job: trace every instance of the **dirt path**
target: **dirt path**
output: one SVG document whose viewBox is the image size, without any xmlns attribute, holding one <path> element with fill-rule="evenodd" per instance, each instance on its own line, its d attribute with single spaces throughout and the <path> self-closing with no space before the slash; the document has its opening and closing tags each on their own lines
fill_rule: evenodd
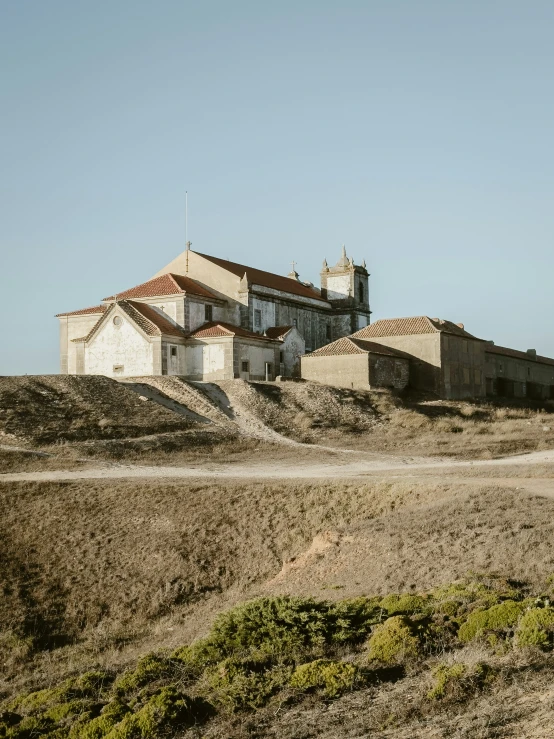
<svg viewBox="0 0 554 739">
<path fill-rule="evenodd" d="M 257 479 L 336 479 L 363 478 L 385 472 L 396 472 L 408 473 L 426 470 L 441 469 L 442 475 L 455 475 L 456 471 L 469 468 L 486 470 L 501 467 L 515 467 L 554 464 L 554 450 L 549 450 L 490 460 L 467 461 L 431 460 L 420 458 L 397 458 L 372 456 L 368 458 L 346 456 L 342 463 L 326 463 L 322 453 L 322 461 L 312 462 L 300 461 L 292 463 L 266 463 L 262 461 L 248 464 L 232 463 L 200 463 L 184 467 L 141 466 L 118 464 L 106 464 L 95 468 L 72 470 L 51 470 L 1 474 L 0 482 L 77 480 L 90 479 L 214 478 Z M 528 478 L 508 478 L 515 484 L 522 483 Z M 463 478 L 469 483 L 474 477 Z M 486 478 L 492 481 L 498 478 Z"/>
</svg>

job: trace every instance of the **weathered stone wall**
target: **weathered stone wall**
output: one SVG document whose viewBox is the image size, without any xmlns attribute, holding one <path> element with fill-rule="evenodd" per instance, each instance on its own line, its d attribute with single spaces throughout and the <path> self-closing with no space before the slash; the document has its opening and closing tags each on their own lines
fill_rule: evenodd
<svg viewBox="0 0 554 739">
<path fill-rule="evenodd" d="M 293 328 L 286 336 L 279 350 L 279 366 L 278 374 L 288 377 L 300 377 L 300 359 L 305 353 L 305 343 L 303 338 L 297 329 Z"/>
<path fill-rule="evenodd" d="M 369 354 L 322 356 L 314 356 L 306 355 L 301 358 L 301 373 L 302 379 L 338 387 L 365 390 L 370 389 Z"/>
<path fill-rule="evenodd" d="M 531 358 L 527 359 L 487 352 L 485 343 L 485 373 L 487 380 L 487 394 L 509 397 L 528 397 L 534 399 L 547 399 L 554 398 L 554 365 L 546 364 Z"/>
<path fill-rule="evenodd" d="M 410 356 L 410 386 L 420 390 L 433 392 L 440 396 L 442 391 L 441 372 L 441 345 L 439 333 L 401 336 L 385 336 L 371 338 L 375 342 L 398 350 Z"/>
<path fill-rule="evenodd" d="M 477 341 L 443 333 L 441 337 L 442 365 L 442 387 L 439 395 L 445 398 L 458 399 L 476 397 L 484 397 L 486 393 L 484 343 Z"/>
<path fill-rule="evenodd" d="M 370 353 L 370 362 L 369 379 L 371 387 L 380 388 L 394 388 L 398 390 L 402 390 L 408 386 L 410 377 L 410 364 L 409 360 L 402 358 L 396 358 L 388 356 Z"/>
</svg>

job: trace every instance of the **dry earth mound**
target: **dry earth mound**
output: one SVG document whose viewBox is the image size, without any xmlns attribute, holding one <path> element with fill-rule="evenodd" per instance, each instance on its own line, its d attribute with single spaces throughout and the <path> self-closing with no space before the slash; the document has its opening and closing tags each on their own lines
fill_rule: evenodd
<svg viewBox="0 0 554 739">
<path fill-rule="evenodd" d="M 140 396 L 114 380 L 100 376 L 27 376 L 23 377 L 0 377 L 0 440 L 3 436 L 6 441 L 25 440 L 40 444 L 51 444 L 60 440 L 69 441 L 130 437 L 190 429 L 194 422 L 153 403 L 140 401 Z"/>
</svg>

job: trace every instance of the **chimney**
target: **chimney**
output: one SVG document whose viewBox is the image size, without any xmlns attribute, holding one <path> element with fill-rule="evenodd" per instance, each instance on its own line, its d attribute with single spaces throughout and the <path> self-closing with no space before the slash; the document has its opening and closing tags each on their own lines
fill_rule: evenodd
<svg viewBox="0 0 554 739">
<path fill-rule="evenodd" d="M 537 353 L 536 349 L 528 349 L 526 352 L 529 357 L 534 360 L 538 359 L 537 358 Z"/>
</svg>

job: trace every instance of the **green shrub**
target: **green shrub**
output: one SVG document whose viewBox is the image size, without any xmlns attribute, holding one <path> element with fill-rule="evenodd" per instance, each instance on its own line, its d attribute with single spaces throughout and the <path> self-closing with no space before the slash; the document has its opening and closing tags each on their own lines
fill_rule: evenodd
<svg viewBox="0 0 554 739">
<path fill-rule="evenodd" d="M 137 713 L 128 713 L 105 735 L 106 739 L 156 739 L 169 730 L 174 730 L 186 724 L 191 718 L 190 707 L 191 703 L 189 698 L 172 687 L 161 688 Z"/>
<path fill-rule="evenodd" d="M 433 669 L 434 684 L 427 697 L 433 700 L 446 700 L 454 702 L 466 699 L 468 695 L 477 691 L 494 678 L 494 672 L 487 664 L 477 663 L 471 666 L 463 663 L 455 663 L 450 665 L 443 663 Z"/>
<path fill-rule="evenodd" d="M 535 646 L 545 649 L 551 649 L 554 642 L 554 608 L 550 607 L 544 608 L 533 608 L 524 613 L 519 622 L 515 636 L 515 644 L 520 647 L 527 646 Z"/>
<path fill-rule="evenodd" d="M 460 641 L 467 643 L 490 632 L 501 632 L 505 633 L 511 628 L 515 626 L 526 606 L 525 602 L 516 602 L 511 600 L 507 600 L 484 610 L 476 611 L 470 614 L 465 622 L 460 628 L 458 634 Z"/>
<path fill-rule="evenodd" d="M 175 654 L 186 660 L 204 661 L 212 664 L 234 655 L 240 656 L 262 654 L 291 659 L 310 651 L 321 652 L 326 645 L 361 641 L 368 635 L 371 625 L 379 621 L 379 611 L 376 599 L 359 598 L 338 603 L 321 602 L 310 598 L 288 597 L 260 598 L 240 606 L 220 615 L 216 620 L 209 636 L 186 650 Z"/>
<path fill-rule="evenodd" d="M 389 615 L 405 614 L 426 613 L 430 610 L 431 600 L 429 596 L 423 596 L 407 594 L 402 595 L 390 594 L 381 600 L 379 605 L 388 612 Z"/>
<path fill-rule="evenodd" d="M 300 690 L 321 689 L 324 694 L 329 697 L 335 697 L 353 688 L 358 671 L 355 665 L 339 661 L 320 659 L 297 667 L 290 679 L 291 686 Z"/>
<path fill-rule="evenodd" d="M 368 642 L 369 652 L 369 659 L 385 663 L 400 663 L 417 657 L 420 652 L 420 643 L 411 620 L 403 616 L 393 616 L 377 627 L 372 634 Z"/>
<path fill-rule="evenodd" d="M 269 699 L 288 682 L 292 669 L 285 666 L 271 668 L 270 664 L 232 658 L 228 658 L 217 665 L 207 670 L 205 676 L 211 700 L 215 703 L 220 705 L 226 710 L 233 713 L 243 710 L 253 710 L 261 707 L 266 704 Z"/>
<path fill-rule="evenodd" d="M 521 594 L 502 578 L 488 577 L 475 575 L 437 588 L 430 594 L 435 602 L 435 610 L 446 614 L 445 608 L 452 611 L 452 606 L 447 604 L 454 604 L 455 615 L 480 608 L 487 609 L 506 600 L 520 600 Z"/>
<path fill-rule="evenodd" d="M 76 722 L 71 728 L 69 735 L 69 739 L 103 739 L 110 731 L 115 726 L 132 710 L 125 704 L 116 699 L 104 706 L 100 715 L 89 720 Z"/>
<path fill-rule="evenodd" d="M 139 660 L 135 669 L 126 672 L 115 681 L 114 688 L 117 694 L 129 694 L 150 683 L 165 678 L 170 677 L 174 672 L 174 666 L 170 660 L 165 655 L 153 653 L 146 655 Z"/>
</svg>

